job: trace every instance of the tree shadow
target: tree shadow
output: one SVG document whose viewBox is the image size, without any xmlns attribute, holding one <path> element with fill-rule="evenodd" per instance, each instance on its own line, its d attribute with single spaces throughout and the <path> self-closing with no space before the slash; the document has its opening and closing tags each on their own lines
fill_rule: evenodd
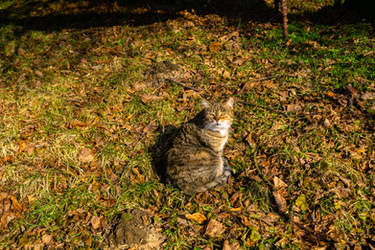
<svg viewBox="0 0 375 250">
<path fill-rule="evenodd" d="M 371 0 L 346 0 L 344 1 L 336 0 L 332 6 L 327 6 L 315 12 L 309 12 L 293 16 L 293 19 L 300 20 L 306 20 L 314 24 L 330 25 L 345 24 L 350 24 L 359 22 L 363 22 L 365 20 L 373 25 L 375 24 L 375 15 L 373 15 L 372 7 L 371 9 L 372 4 Z"/>
<path fill-rule="evenodd" d="M 30 1 L 0 10 L 0 21 L 1 25 L 12 24 L 22 27 L 23 32 L 30 30 L 34 30 L 53 31 L 65 29 L 85 29 L 99 27 L 107 27 L 121 25 L 141 26 L 177 18 L 182 15 L 179 13 L 184 10 L 194 10 L 198 15 L 215 14 L 222 16 L 227 17 L 229 24 L 237 25 L 249 22 L 263 23 L 266 22 L 281 22 L 281 15 L 278 9 L 277 0 L 275 6 L 267 5 L 264 0 L 188 0 L 145 0 L 141 1 L 131 0 L 113 0 L 101 1 L 97 0 L 89 1 L 87 5 L 69 9 L 67 6 L 73 5 L 78 1 L 68 0 L 64 0 L 64 6 L 56 7 L 61 2 L 54 0 L 47 0 L 45 1 Z M 368 0 L 362 0 L 356 1 L 352 0 L 342 1 L 336 0 L 333 6 L 324 7 L 316 12 L 305 12 L 301 14 L 293 14 L 289 13 L 289 20 L 306 20 L 316 24 L 336 24 L 339 22 L 347 23 L 360 21 L 364 18 L 374 21 L 375 19 L 370 10 L 371 2 Z M 55 7 L 51 9 L 51 5 Z"/>
<path fill-rule="evenodd" d="M 72 28 L 77 29 L 81 29 L 122 25 L 142 26 L 157 22 L 161 22 L 179 17 L 182 10 L 193 10 L 198 14 L 216 14 L 230 17 L 230 21 L 234 18 L 237 20 L 251 20 L 259 22 L 267 22 L 278 17 L 278 12 L 266 5 L 263 0 L 234 0 L 236 1 L 220 0 L 213 1 L 205 0 L 158 0 L 128 1 L 124 0 L 90 1 L 88 6 L 81 7 L 70 10 L 66 7 L 61 7 L 50 10 L 50 6 L 56 6 L 56 0 L 50 0 L 48 1 L 31 1 L 0 10 L 0 23 L 5 24 L 14 24 L 22 27 L 23 31 L 34 30 L 53 31 Z M 77 1 L 65 0 L 67 7 Z"/>
<path fill-rule="evenodd" d="M 148 150 L 151 155 L 152 159 L 152 165 L 154 169 L 154 171 L 158 176 L 159 177 L 161 182 L 164 183 L 166 182 L 166 152 L 170 149 L 172 145 L 172 141 L 176 134 L 177 134 L 178 130 L 179 129 L 174 126 L 170 125 L 168 125 L 164 127 L 159 126 L 158 131 L 161 133 L 157 136 L 155 144 L 151 145 Z"/>
</svg>

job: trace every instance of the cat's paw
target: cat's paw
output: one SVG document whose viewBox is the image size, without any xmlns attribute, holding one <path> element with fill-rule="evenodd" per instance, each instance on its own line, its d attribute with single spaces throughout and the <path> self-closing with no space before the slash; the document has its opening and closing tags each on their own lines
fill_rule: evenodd
<svg viewBox="0 0 375 250">
<path fill-rule="evenodd" d="M 233 176 L 233 172 L 234 173 L 232 168 L 227 165 L 227 166 L 224 167 L 224 171 L 223 175 L 227 177 L 231 176 L 232 174 Z"/>
</svg>

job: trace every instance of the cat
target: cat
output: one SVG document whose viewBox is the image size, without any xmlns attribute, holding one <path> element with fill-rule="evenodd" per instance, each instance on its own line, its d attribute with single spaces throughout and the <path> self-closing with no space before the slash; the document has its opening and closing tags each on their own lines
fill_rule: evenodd
<svg viewBox="0 0 375 250">
<path fill-rule="evenodd" d="M 229 177 L 232 173 L 232 169 L 230 168 L 223 155 L 223 150 L 228 138 L 230 129 L 233 119 L 233 106 L 234 102 L 233 98 L 229 98 L 225 103 L 214 103 L 212 104 L 205 100 L 202 101 L 203 109 L 194 119 L 182 125 L 173 140 L 171 148 L 166 152 L 166 173 L 167 181 L 181 189 L 186 193 L 190 195 L 196 193 L 203 192 L 214 187 L 226 184 Z"/>
</svg>

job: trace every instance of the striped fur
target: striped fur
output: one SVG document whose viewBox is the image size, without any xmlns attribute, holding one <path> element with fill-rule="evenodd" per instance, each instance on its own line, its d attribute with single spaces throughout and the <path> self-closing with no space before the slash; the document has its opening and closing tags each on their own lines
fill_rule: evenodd
<svg viewBox="0 0 375 250">
<path fill-rule="evenodd" d="M 203 192 L 211 188 L 225 184 L 232 171 L 226 162 L 223 156 L 223 152 L 224 146 L 228 139 L 229 131 L 233 117 L 233 100 L 231 97 L 227 102 L 210 104 L 206 101 L 203 101 L 204 109 L 191 121 L 182 125 L 173 141 L 172 147 L 167 151 L 167 178 L 169 182 L 177 186 L 183 190 L 188 194 Z"/>
</svg>

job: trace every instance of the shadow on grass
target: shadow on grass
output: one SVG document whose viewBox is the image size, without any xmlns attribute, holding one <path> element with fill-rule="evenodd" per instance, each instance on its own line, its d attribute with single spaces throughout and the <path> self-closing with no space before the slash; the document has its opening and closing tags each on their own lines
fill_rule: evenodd
<svg viewBox="0 0 375 250">
<path fill-rule="evenodd" d="M 13 4 L 7 8 L 0 9 L 0 21 L 1 25 L 12 24 L 22 27 L 22 31 L 33 30 L 37 30 L 52 31 L 72 28 L 79 29 L 84 29 L 98 27 L 107 27 L 126 24 L 136 26 L 141 26 L 176 18 L 180 16 L 180 11 L 194 9 L 197 14 L 216 14 L 227 17 L 230 24 L 236 25 L 251 22 L 281 22 L 281 16 L 277 7 L 274 8 L 266 4 L 264 0 L 237 0 L 233 1 L 225 0 L 207 1 L 209 0 L 145 0 L 141 1 L 129 0 L 88 1 L 87 5 L 69 9 L 69 6 L 75 5 L 77 1 L 67 0 L 63 3 L 53 0 L 45 1 L 27 1 L 24 3 Z M 305 20 L 310 21 L 316 24 L 335 24 L 361 21 L 363 18 L 367 18 L 374 23 L 375 18 L 370 10 L 371 2 L 367 0 L 356 1 L 352 0 L 342 1 L 336 0 L 334 6 L 326 6 L 315 12 L 304 12 L 301 14 L 289 14 L 289 20 Z"/>
<path fill-rule="evenodd" d="M 172 144 L 172 141 L 178 130 L 179 129 L 171 125 L 167 125 L 166 127 L 159 127 L 158 130 L 160 133 L 156 139 L 156 143 L 149 148 L 149 153 L 151 154 L 154 170 L 160 179 L 161 183 L 166 183 L 166 153 L 170 148 Z"/>
</svg>

